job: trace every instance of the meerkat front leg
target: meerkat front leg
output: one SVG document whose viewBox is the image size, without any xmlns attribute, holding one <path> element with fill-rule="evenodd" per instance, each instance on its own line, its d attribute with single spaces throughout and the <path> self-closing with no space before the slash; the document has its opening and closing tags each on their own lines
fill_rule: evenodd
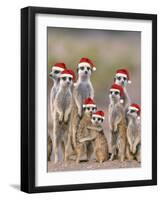
<svg viewBox="0 0 161 200">
<path fill-rule="evenodd" d="M 139 144 L 141 140 L 140 136 L 137 136 L 133 145 L 132 149 L 132 153 L 135 154 L 137 149 L 137 145 Z"/>
<path fill-rule="evenodd" d="M 78 109 L 78 113 L 79 117 L 82 117 L 82 103 L 83 101 L 80 95 L 76 94 L 75 98 L 76 96 L 75 101 L 76 105 Z"/>
<path fill-rule="evenodd" d="M 72 104 L 70 103 L 68 108 L 65 110 L 64 117 L 64 122 L 67 123 L 69 119 L 70 114 L 72 109 Z"/>
<path fill-rule="evenodd" d="M 129 128 L 127 128 L 127 139 L 129 146 L 130 151 L 132 152 L 133 150 L 133 146 L 131 138 L 131 131 L 133 131 Z"/>
</svg>

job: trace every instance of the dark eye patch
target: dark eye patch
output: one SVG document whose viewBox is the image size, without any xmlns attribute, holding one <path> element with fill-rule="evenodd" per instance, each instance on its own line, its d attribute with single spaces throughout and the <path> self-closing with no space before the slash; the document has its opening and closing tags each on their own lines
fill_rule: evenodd
<svg viewBox="0 0 161 200">
<path fill-rule="evenodd" d="M 92 69 L 89 67 L 87 67 L 87 70 L 90 71 Z"/>
<path fill-rule="evenodd" d="M 83 65 L 82 67 L 79 68 L 83 71 L 84 69 Z"/>
<path fill-rule="evenodd" d="M 120 93 L 117 91 L 115 91 L 115 95 L 118 95 Z"/>
<path fill-rule="evenodd" d="M 65 81 L 66 81 L 66 77 L 62 77 L 62 80 Z"/>
<path fill-rule="evenodd" d="M 121 80 L 121 76 L 120 76 L 116 78 L 119 80 Z"/>
<path fill-rule="evenodd" d="M 96 108 L 93 107 L 92 110 L 94 111 Z"/>
<path fill-rule="evenodd" d="M 93 121 L 94 120 L 97 118 L 93 117 Z"/>
<path fill-rule="evenodd" d="M 125 77 L 123 77 L 123 80 L 126 81 L 128 79 Z"/>
<path fill-rule="evenodd" d="M 69 77 L 68 80 L 71 81 L 72 79 L 73 78 Z"/>
<path fill-rule="evenodd" d="M 137 111 L 134 110 L 130 110 L 130 113 L 135 113 Z"/>
<path fill-rule="evenodd" d="M 61 72 L 59 70 L 55 70 L 54 73 L 57 74 Z"/>
</svg>

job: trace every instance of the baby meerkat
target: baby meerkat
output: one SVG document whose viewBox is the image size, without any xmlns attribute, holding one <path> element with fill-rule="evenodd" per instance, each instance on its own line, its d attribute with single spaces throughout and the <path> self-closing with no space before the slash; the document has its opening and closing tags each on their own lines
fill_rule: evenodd
<svg viewBox="0 0 161 200">
<path fill-rule="evenodd" d="M 124 91 L 124 99 L 123 97 L 124 101 L 123 104 L 122 104 L 125 110 L 126 110 L 131 103 L 131 102 L 127 89 L 128 82 L 130 85 L 131 81 L 129 75 L 129 73 L 127 69 L 118 69 L 116 72 L 116 74 L 114 80 L 115 84 L 122 86 L 122 87 Z"/>
<path fill-rule="evenodd" d="M 78 141 L 81 139 L 85 137 L 86 137 L 87 127 L 87 126 L 91 124 L 91 119 L 92 113 L 96 112 L 96 105 L 92 99 L 90 98 L 86 98 L 83 105 L 83 110 L 84 108 L 82 119 L 80 121 L 77 132 L 76 144 L 76 148 L 75 148 L 77 159 L 76 157 L 76 161 L 78 164 L 82 156 L 85 156 L 85 160 L 90 158 L 92 150 L 92 146 L 91 142 L 81 143 Z"/>
<path fill-rule="evenodd" d="M 93 70 L 94 72 L 96 69 L 93 64 L 91 60 L 87 58 L 81 58 L 80 63 L 79 62 L 77 71 L 78 73 L 78 79 L 76 83 L 74 84 L 73 93 L 74 103 L 72 108 L 71 117 L 71 122 L 70 131 L 72 136 L 72 142 L 75 149 L 76 145 L 76 139 L 77 131 L 80 120 L 80 119 L 82 116 L 83 109 L 82 108 L 84 100 L 89 97 L 93 99 L 94 97 L 94 91 L 90 78 Z"/>
<path fill-rule="evenodd" d="M 141 143 L 140 126 L 140 122 L 139 124 L 138 119 L 140 119 L 140 106 L 137 104 L 131 104 L 128 109 L 127 114 L 128 121 L 127 132 L 127 157 L 129 160 L 134 159 L 136 159 L 139 163 L 141 160 L 140 152 L 141 150 Z"/>
<path fill-rule="evenodd" d="M 109 127 L 111 135 L 111 140 L 112 152 L 110 160 L 113 160 L 115 156 L 116 157 L 119 157 L 120 161 L 124 161 L 125 157 L 126 139 L 126 131 L 127 127 L 126 122 L 124 109 L 121 102 L 122 102 L 124 93 L 124 91 L 122 87 L 119 85 L 115 84 L 111 87 L 109 96 L 110 100 L 108 116 L 109 120 Z"/>
<path fill-rule="evenodd" d="M 71 89 L 73 84 L 74 79 L 75 81 L 75 76 L 73 71 L 69 69 L 65 70 L 61 73 L 60 78 L 59 88 L 57 92 L 55 97 L 54 104 L 53 125 L 54 123 L 53 130 L 53 144 L 54 158 L 55 164 L 58 160 L 58 148 L 59 144 L 61 144 L 62 150 L 64 156 L 64 160 L 66 160 L 66 155 L 68 150 L 67 147 L 68 136 L 69 128 L 69 122 L 70 114 L 72 109 L 73 101 L 72 103 L 73 98 L 72 97 L 72 93 Z"/>
<path fill-rule="evenodd" d="M 91 125 L 87 126 L 88 132 L 87 136 L 81 139 L 80 140 L 81 143 L 84 143 L 88 141 L 92 141 L 93 149 L 94 147 L 94 152 L 96 159 L 97 162 L 101 163 L 109 159 L 109 153 L 107 140 L 104 134 L 103 127 L 102 129 L 102 125 L 104 118 L 104 112 L 102 111 L 97 111 L 96 113 L 92 114 Z"/>
</svg>

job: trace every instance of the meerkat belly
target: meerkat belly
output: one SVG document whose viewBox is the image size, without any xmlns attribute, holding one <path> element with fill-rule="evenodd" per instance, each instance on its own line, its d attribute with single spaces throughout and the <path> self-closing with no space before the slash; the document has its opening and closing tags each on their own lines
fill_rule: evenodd
<svg viewBox="0 0 161 200">
<path fill-rule="evenodd" d="M 82 99 L 85 99 L 91 96 L 90 93 L 91 95 L 91 90 L 89 84 L 85 83 L 80 83 L 78 87 L 78 92 L 82 97 Z"/>
<path fill-rule="evenodd" d="M 71 102 L 72 98 L 70 93 L 69 92 L 63 95 L 60 95 L 60 102 L 58 98 L 58 100 L 61 107 L 64 113 L 65 111 L 69 106 Z"/>
</svg>

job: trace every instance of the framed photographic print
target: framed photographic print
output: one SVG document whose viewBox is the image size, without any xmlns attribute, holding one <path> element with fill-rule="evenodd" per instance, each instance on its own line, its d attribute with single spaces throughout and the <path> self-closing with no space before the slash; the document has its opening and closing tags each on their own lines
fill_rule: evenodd
<svg viewBox="0 0 161 200">
<path fill-rule="evenodd" d="M 30 193 L 109 188 L 153 185 L 157 185 L 157 16 L 153 14 L 143 14 L 86 10 L 63 9 L 57 8 L 28 7 L 21 9 L 21 190 Z"/>
</svg>

